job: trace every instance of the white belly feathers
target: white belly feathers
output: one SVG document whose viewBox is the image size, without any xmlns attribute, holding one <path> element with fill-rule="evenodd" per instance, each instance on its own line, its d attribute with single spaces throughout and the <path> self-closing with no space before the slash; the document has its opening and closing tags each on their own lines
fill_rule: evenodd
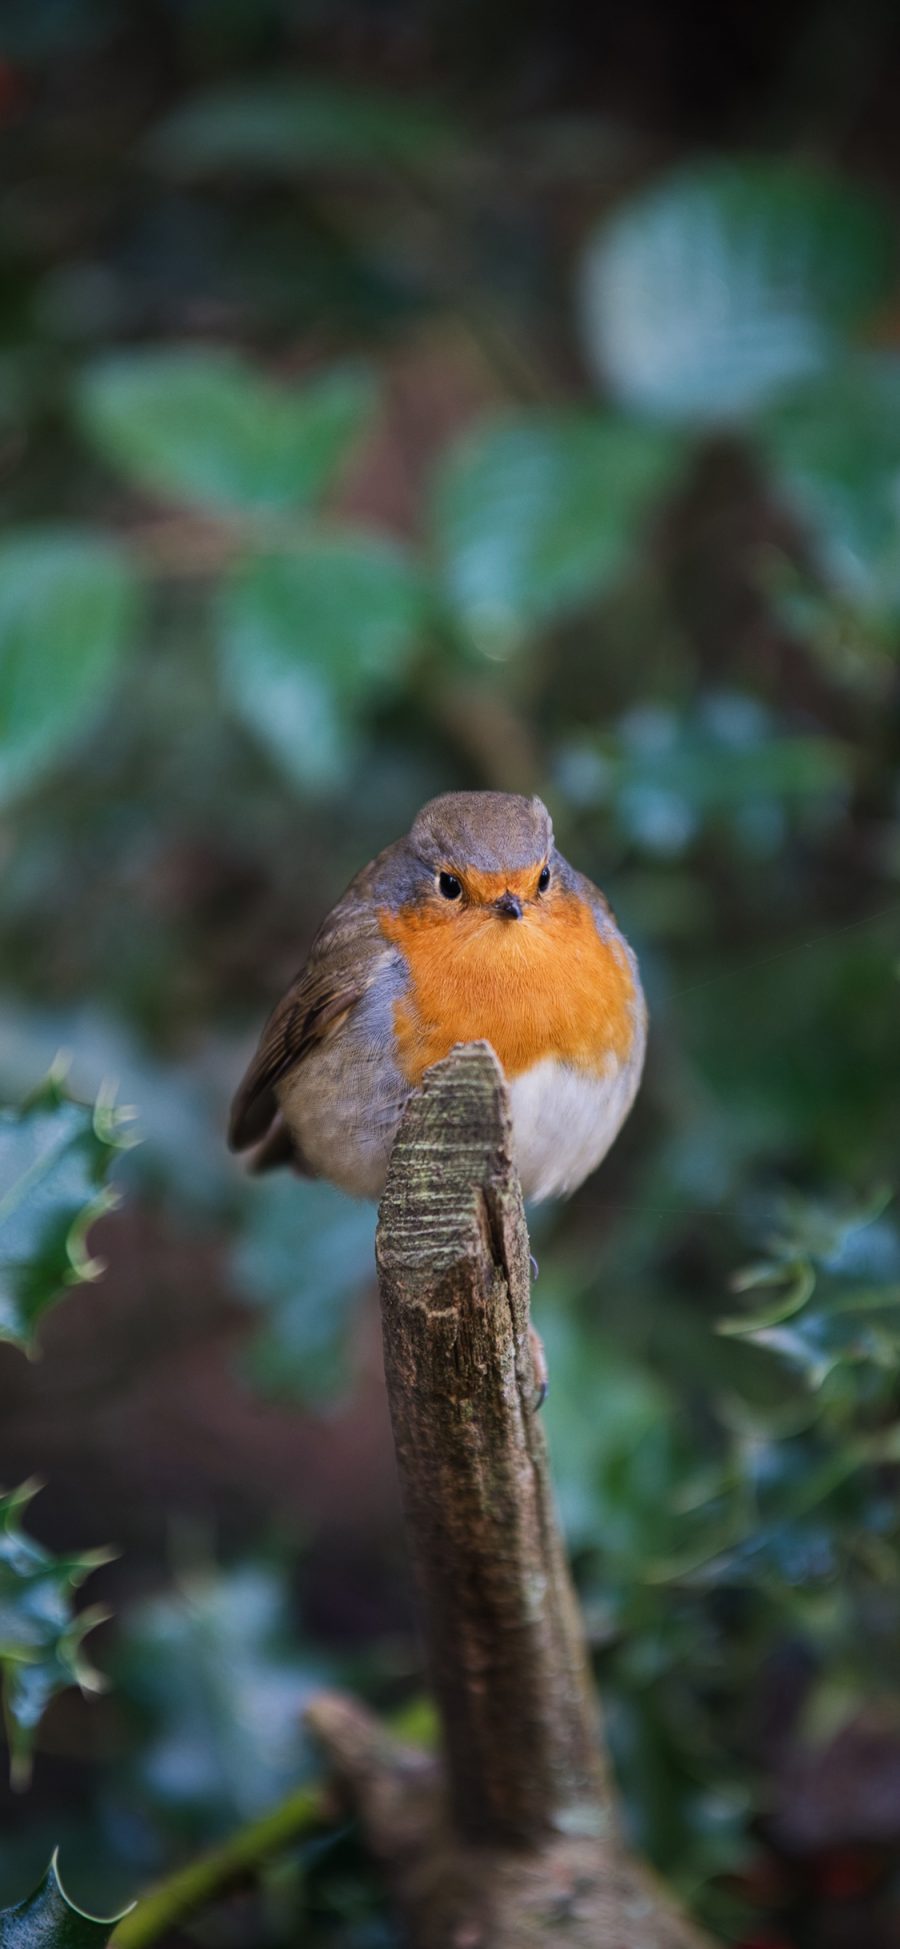
<svg viewBox="0 0 900 1949">
<path fill-rule="evenodd" d="M 640 1061 L 621 1066 L 612 1058 L 606 1076 L 588 1075 L 549 1057 L 510 1082 L 514 1153 L 526 1201 L 538 1201 L 572 1192 L 599 1163 L 613 1143 L 633 1101 L 640 1075 Z"/>
</svg>

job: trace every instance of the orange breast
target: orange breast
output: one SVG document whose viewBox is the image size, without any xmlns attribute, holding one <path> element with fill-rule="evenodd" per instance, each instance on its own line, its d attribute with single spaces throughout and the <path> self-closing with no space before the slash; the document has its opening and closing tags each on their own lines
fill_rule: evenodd
<svg viewBox="0 0 900 1949">
<path fill-rule="evenodd" d="M 414 1084 L 457 1043 L 487 1038 L 510 1079 L 550 1056 L 595 1073 L 603 1073 L 610 1056 L 626 1061 L 634 1038 L 634 984 L 625 951 L 618 941 L 602 941 L 590 910 L 578 897 L 560 890 L 512 922 L 478 906 L 414 907 L 379 915 L 383 933 L 403 953 L 410 973 L 409 991 L 394 1007 L 398 1062 L 406 1078 Z"/>
</svg>

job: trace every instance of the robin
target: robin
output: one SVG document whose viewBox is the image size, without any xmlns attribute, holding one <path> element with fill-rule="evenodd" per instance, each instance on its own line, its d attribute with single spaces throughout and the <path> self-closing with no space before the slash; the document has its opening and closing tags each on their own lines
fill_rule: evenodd
<svg viewBox="0 0 900 1949">
<path fill-rule="evenodd" d="M 353 1195 L 377 1199 L 383 1189 L 390 1152 L 407 1101 L 429 1068 L 460 1042 L 490 1041 L 508 1079 L 515 1155 L 526 1200 L 537 1201 L 572 1192 L 602 1160 L 628 1114 L 640 1080 L 646 1040 L 646 1013 L 637 964 L 602 893 L 558 853 L 549 813 L 540 799 L 493 792 L 463 792 L 436 797 L 422 808 L 408 833 L 362 870 L 321 926 L 303 967 L 263 1029 L 260 1045 L 234 1100 L 228 1140 L 236 1151 L 256 1145 L 255 1169 L 288 1163 L 305 1175 L 324 1177 Z"/>
</svg>

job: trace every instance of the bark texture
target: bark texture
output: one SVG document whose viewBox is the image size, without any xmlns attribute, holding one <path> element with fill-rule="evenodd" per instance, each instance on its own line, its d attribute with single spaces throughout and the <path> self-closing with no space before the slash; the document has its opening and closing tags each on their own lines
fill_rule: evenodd
<svg viewBox="0 0 900 1949">
<path fill-rule="evenodd" d="M 309 1716 L 392 1884 L 414 1949 L 702 1949 L 702 1939 L 620 1843 L 581 1624 L 553 1510 L 544 1435 L 537 1415 L 529 1333 L 529 1256 L 521 1193 L 511 1156 L 508 1104 L 502 1074 L 488 1044 L 460 1047 L 429 1072 L 398 1133 L 381 1209 L 377 1246 L 387 1383 L 409 1543 L 417 1578 L 426 1653 L 442 1731 L 441 1765 L 396 1744 L 363 1709 L 341 1698 L 320 1699 Z"/>
</svg>

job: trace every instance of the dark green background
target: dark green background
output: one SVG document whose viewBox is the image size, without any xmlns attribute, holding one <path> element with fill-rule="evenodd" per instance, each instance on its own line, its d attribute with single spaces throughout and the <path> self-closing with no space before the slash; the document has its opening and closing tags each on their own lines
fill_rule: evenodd
<svg viewBox="0 0 900 1949">
<path fill-rule="evenodd" d="M 115 1613 L 91 1641 L 112 1688 L 99 1702 L 65 1691 L 42 1722 L 30 1794 L 2 1798 L 0 1904 L 21 1898 L 60 1839 L 67 1887 L 103 1912 L 288 1789 L 313 1763 L 297 1730 L 303 1699 L 325 1677 L 426 1728 L 394 1485 L 371 1275 L 372 1214 L 322 1187 L 245 1179 L 222 1145 L 226 1104 L 263 1018 L 347 878 L 437 790 L 476 786 L 541 791 L 565 851 L 606 889 L 641 958 L 653 1019 L 645 1087 L 615 1154 L 567 1208 L 539 1215 L 536 1314 L 551 1360 L 548 1432 L 632 1833 L 718 1934 L 741 1945 L 886 1949 L 900 1941 L 893 1868 L 900 1836 L 896 1366 L 900 1257 L 889 1203 L 898 1168 L 900 341 L 895 233 L 900 32 L 889 6 L 721 7 L 707 20 L 661 2 L 594 11 L 466 5 L 6 3 L 0 34 L 0 1084 L 13 1102 L 65 1046 L 85 1095 L 113 1076 L 145 1139 L 118 1170 L 126 1201 L 91 1237 L 108 1270 L 47 1318 L 40 1364 L 0 1348 L 0 1483 L 46 1479 L 27 1524 L 57 1551 L 119 1546 L 87 1590 Z M 302 1849 L 178 1942 L 382 1946 L 395 1940 L 350 1831 Z M 762 1290 L 733 1290 L 749 1264 Z"/>
</svg>

